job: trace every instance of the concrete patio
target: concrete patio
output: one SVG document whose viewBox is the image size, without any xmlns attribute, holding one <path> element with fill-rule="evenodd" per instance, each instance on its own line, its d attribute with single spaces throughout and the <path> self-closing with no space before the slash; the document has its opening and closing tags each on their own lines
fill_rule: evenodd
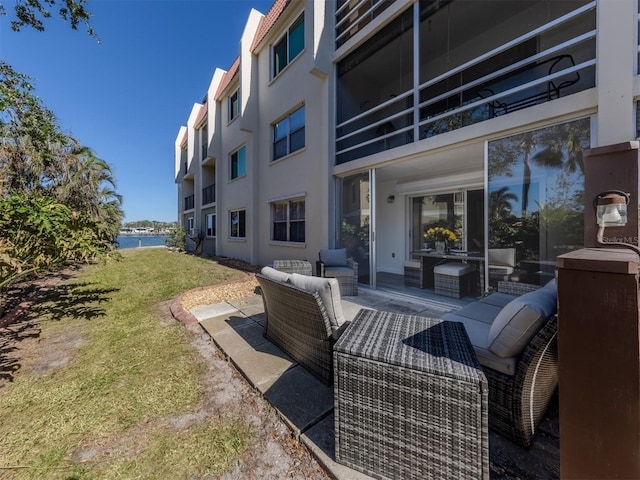
<svg viewBox="0 0 640 480">
<path fill-rule="evenodd" d="M 263 336 L 264 311 L 262 299 L 258 294 L 242 299 L 194 308 L 190 312 L 234 365 L 277 411 L 296 437 L 306 445 L 331 476 L 340 480 L 357 480 L 369 477 L 337 463 L 334 456 L 334 444 L 333 387 L 323 384 Z M 557 409 L 555 400 L 540 427 L 533 444 L 529 449 L 524 449 L 489 431 L 491 479 L 559 479 L 559 439 Z M 457 305 L 445 301 L 421 300 L 381 292 L 361 287 L 359 296 L 342 298 L 344 314 L 347 319 L 352 319 L 361 308 L 389 311 L 432 317 L 439 317 L 447 312 L 457 309 Z"/>
</svg>

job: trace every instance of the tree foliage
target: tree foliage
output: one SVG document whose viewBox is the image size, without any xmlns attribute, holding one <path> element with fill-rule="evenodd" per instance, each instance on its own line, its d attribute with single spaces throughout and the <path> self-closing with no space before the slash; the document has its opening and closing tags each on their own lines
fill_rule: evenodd
<svg viewBox="0 0 640 480">
<path fill-rule="evenodd" d="M 73 137 L 62 132 L 55 116 L 34 93 L 29 77 L 15 71 L 4 62 L 0 62 L 0 229 L 2 236 L 0 243 L 0 288 L 24 274 L 44 269 L 51 269 L 73 262 L 88 262 L 115 252 L 115 241 L 122 215 L 121 198 L 116 191 L 116 184 L 110 165 Z"/>
<path fill-rule="evenodd" d="M 87 0 L 16 0 L 13 10 L 15 17 L 11 21 L 11 27 L 13 31 L 18 32 L 24 27 L 30 27 L 40 31 L 44 31 L 44 21 L 52 17 L 52 11 L 57 14 L 65 21 L 69 23 L 72 29 L 77 30 L 80 24 L 84 24 L 89 34 L 95 37 L 96 35 L 89 22 L 92 15 L 85 7 Z M 2 3 L 0 3 L 0 15 L 7 15 L 7 11 Z"/>
</svg>

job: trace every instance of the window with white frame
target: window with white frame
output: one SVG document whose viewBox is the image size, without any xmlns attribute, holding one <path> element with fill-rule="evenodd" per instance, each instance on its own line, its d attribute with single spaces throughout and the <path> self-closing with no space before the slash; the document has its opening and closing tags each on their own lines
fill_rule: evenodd
<svg viewBox="0 0 640 480">
<path fill-rule="evenodd" d="M 273 161 L 301 149 L 305 147 L 305 106 L 303 105 L 273 125 Z"/>
<path fill-rule="evenodd" d="M 194 221 L 194 217 L 188 217 L 187 219 L 186 232 L 188 236 L 192 236 L 192 238 L 195 234 Z"/>
<path fill-rule="evenodd" d="M 289 28 L 282 38 L 275 43 L 272 48 L 272 61 L 273 65 L 272 74 L 273 79 L 292 61 L 304 50 L 304 11 L 294 22 Z"/>
<path fill-rule="evenodd" d="M 286 242 L 305 242 L 305 202 L 304 198 L 299 198 L 283 201 L 271 202 L 272 218 L 272 240 Z"/>
<path fill-rule="evenodd" d="M 246 238 L 246 211 L 243 209 L 239 210 L 233 210 L 229 211 L 229 218 L 230 224 L 229 237 L 233 239 L 242 239 Z"/>
<path fill-rule="evenodd" d="M 237 150 L 231 153 L 229 157 L 230 159 L 230 179 L 232 180 L 244 176 L 246 173 L 246 162 L 245 158 L 246 154 L 246 149 L 244 145 Z"/>
<path fill-rule="evenodd" d="M 206 236 L 209 237 L 216 237 L 216 214 L 207 214 L 206 217 Z"/>
<path fill-rule="evenodd" d="M 240 93 L 239 88 L 229 96 L 228 103 L 229 107 L 228 120 L 230 122 L 238 116 L 240 109 Z"/>
</svg>

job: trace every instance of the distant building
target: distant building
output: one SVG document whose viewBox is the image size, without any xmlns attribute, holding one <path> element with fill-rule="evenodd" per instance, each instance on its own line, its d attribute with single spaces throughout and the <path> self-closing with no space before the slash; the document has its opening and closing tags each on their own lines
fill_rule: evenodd
<svg viewBox="0 0 640 480">
<path fill-rule="evenodd" d="M 637 99 L 640 95 L 637 0 L 482 0 L 358 1 L 276 0 L 267 14 L 251 11 L 240 41 L 240 54 L 227 71 L 216 69 L 203 101 L 196 103 L 175 141 L 175 179 L 179 191 L 178 217 L 192 239 L 201 239 L 202 253 L 239 258 L 255 264 L 268 264 L 279 258 L 316 260 L 320 248 L 344 246 L 359 262 L 362 282 L 375 286 L 384 275 L 403 275 L 404 264 L 418 250 L 435 246 L 427 230 L 440 225 L 456 233 L 451 248 L 474 252 L 484 259 L 483 279 L 488 286 L 508 274 L 515 280 L 542 283 L 552 275 L 555 256 L 583 245 L 583 149 L 634 140 L 637 135 Z M 491 264 L 506 249 L 502 264 Z M 237 41 L 230 39 L 228 48 L 237 49 Z"/>
</svg>

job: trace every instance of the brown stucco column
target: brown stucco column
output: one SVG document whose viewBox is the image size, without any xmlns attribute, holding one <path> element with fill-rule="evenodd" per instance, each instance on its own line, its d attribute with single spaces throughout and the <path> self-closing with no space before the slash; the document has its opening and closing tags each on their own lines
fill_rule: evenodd
<svg viewBox="0 0 640 480">
<path fill-rule="evenodd" d="M 560 469 L 562 479 L 603 479 L 640 478 L 640 346 L 638 281 L 639 255 L 630 250 L 598 248 L 578 250 L 558 257 L 558 290 L 559 310 L 558 333 L 559 377 Z"/>
</svg>

